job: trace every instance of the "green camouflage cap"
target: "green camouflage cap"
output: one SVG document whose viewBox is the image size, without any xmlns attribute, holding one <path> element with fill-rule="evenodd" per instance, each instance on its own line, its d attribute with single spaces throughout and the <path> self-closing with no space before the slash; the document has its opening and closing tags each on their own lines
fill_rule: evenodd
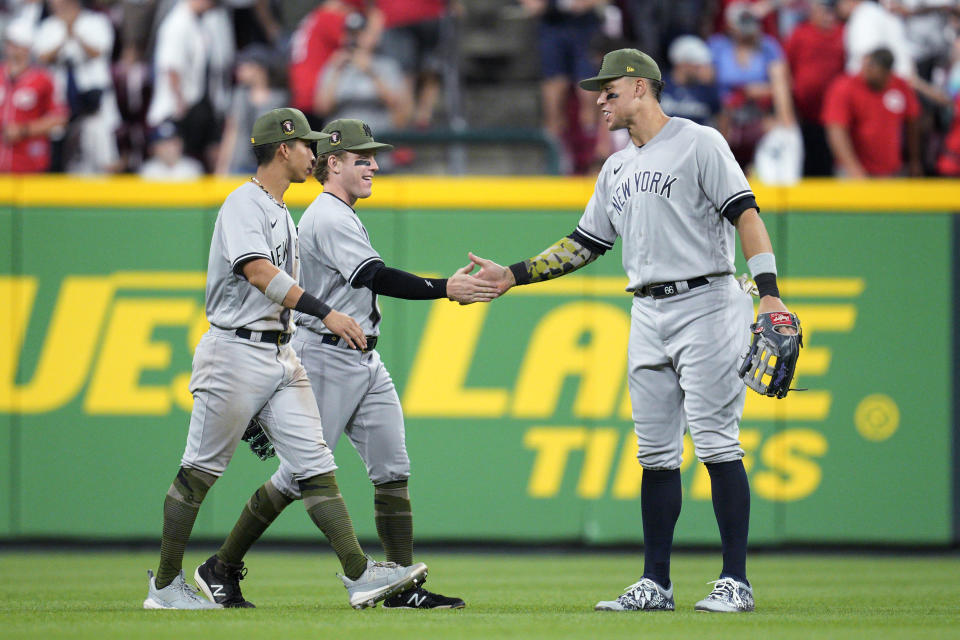
<svg viewBox="0 0 960 640">
<path fill-rule="evenodd" d="M 355 152 L 389 150 L 393 149 L 392 145 L 376 142 L 373 137 L 373 133 L 368 125 L 359 119 L 337 119 L 327 124 L 322 130 L 324 134 L 329 134 L 329 138 L 318 143 L 317 150 L 318 155 L 342 150 Z"/>
<path fill-rule="evenodd" d="M 588 91 L 600 91 L 605 83 L 618 78 L 626 76 L 640 77 L 661 81 L 661 72 L 655 61 L 648 55 L 636 49 L 627 48 L 613 51 L 606 54 L 603 59 L 600 71 L 597 76 L 580 81 L 580 87 Z"/>
<path fill-rule="evenodd" d="M 270 111 L 257 118 L 252 129 L 251 142 L 254 146 L 297 139 L 316 141 L 325 140 L 330 136 L 312 130 L 305 116 L 300 110 L 293 108 L 278 108 Z"/>
</svg>

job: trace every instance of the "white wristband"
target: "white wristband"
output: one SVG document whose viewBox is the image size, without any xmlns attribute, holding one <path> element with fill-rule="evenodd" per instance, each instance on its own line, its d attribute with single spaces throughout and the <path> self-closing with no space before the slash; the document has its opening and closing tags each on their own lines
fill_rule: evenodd
<svg viewBox="0 0 960 640">
<path fill-rule="evenodd" d="M 770 273 L 777 276 L 777 270 L 775 256 L 771 253 L 760 253 L 750 258 L 747 262 L 747 264 L 753 278 L 755 279 L 758 274 L 765 273 Z"/>
<path fill-rule="evenodd" d="M 293 286 L 297 284 L 289 274 L 281 269 L 271 280 L 264 291 L 264 295 L 273 302 L 282 306 L 287 294 Z"/>
</svg>

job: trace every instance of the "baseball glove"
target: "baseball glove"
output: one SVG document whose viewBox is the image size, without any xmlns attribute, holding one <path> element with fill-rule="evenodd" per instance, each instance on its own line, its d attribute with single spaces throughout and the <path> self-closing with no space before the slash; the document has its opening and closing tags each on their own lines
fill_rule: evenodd
<svg viewBox="0 0 960 640">
<path fill-rule="evenodd" d="M 273 445 L 269 440 L 263 427 L 263 423 L 258 416 L 254 416 L 250 421 L 242 437 L 243 441 L 247 442 L 255 455 L 262 460 L 266 460 L 277 455 Z"/>
<path fill-rule="evenodd" d="M 738 373 L 748 387 L 764 396 L 784 398 L 791 389 L 790 385 L 794 377 L 799 350 L 803 346 L 800 322 L 796 315 L 786 312 L 762 313 L 750 327 L 753 334 L 751 342 L 743 357 Z"/>
</svg>

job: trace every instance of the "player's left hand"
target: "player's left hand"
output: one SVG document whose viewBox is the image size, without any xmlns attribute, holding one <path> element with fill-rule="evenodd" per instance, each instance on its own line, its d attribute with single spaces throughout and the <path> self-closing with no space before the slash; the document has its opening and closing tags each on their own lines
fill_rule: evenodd
<svg viewBox="0 0 960 640">
<path fill-rule="evenodd" d="M 325 325 L 335 334 L 343 338 L 352 349 L 365 350 L 367 347 L 366 339 L 362 327 L 351 317 L 332 309 L 322 320 Z"/>
<path fill-rule="evenodd" d="M 799 318 L 788 311 L 780 299 L 772 296 L 763 296 L 758 311 L 757 321 L 751 325 L 752 339 L 739 364 L 738 374 L 747 386 L 762 395 L 784 399 L 788 393 L 795 374 L 799 351 L 803 344 Z"/>
<path fill-rule="evenodd" d="M 498 288 L 493 284 L 470 275 L 476 265 L 472 262 L 457 270 L 447 281 L 447 297 L 451 300 L 458 302 L 462 305 L 470 304 L 476 302 L 488 302 L 499 296 Z"/>
</svg>

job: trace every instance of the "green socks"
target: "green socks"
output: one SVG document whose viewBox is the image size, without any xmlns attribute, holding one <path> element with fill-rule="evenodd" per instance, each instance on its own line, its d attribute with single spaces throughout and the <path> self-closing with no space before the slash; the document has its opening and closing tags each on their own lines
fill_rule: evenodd
<svg viewBox="0 0 960 640">
<path fill-rule="evenodd" d="M 385 552 L 386 560 L 402 566 L 409 566 L 413 564 L 413 533 L 412 514 L 407 479 L 374 486 L 375 519 L 377 531 Z"/>
<path fill-rule="evenodd" d="M 185 547 L 190 536 L 199 508 L 209 489 L 216 480 L 216 476 L 182 466 L 168 491 L 164 503 L 164 522 L 161 543 L 160 561 L 155 582 L 157 589 L 167 587 L 181 571 Z"/>
<path fill-rule="evenodd" d="M 334 472 L 330 472 L 299 481 L 299 485 L 305 507 L 309 516 L 329 540 L 341 563 L 345 575 L 352 580 L 357 579 L 366 570 L 367 560 L 357 540 L 350 517 L 337 485 Z"/>
<path fill-rule="evenodd" d="M 241 563 L 245 555 L 254 543 L 289 504 L 293 501 L 278 491 L 269 480 L 264 485 L 257 489 L 247 502 L 238 520 L 216 555 L 223 563 L 236 565 Z"/>
</svg>

